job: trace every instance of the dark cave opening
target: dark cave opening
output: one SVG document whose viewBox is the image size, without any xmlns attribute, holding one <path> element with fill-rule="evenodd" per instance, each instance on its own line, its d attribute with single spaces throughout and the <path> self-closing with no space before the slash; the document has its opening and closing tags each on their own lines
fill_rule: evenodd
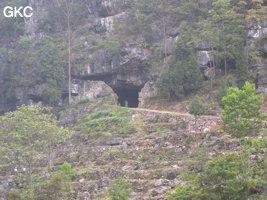
<svg viewBox="0 0 267 200">
<path fill-rule="evenodd" d="M 118 102 L 121 106 L 125 107 L 126 102 L 128 103 L 128 107 L 133 108 L 137 108 L 139 103 L 138 98 L 138 93 L 140 92 L 139 90 L 129 89 L 115 89 L 114 91 L 118 96 Z"/>
</svg>

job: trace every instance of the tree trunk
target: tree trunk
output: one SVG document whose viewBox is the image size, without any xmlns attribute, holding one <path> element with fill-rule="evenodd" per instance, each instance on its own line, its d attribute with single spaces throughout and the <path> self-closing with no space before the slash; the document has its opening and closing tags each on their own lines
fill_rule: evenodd
<svg viewBox="0 0 267 200">
<path fill-rule="evenodd" d="M 70 23 L 69 8 L 68 11 L 68 17 L 67 15 L 68 21 L 68 77 L 69 75 L 68 85 L 69 95 L 68 94 L 69 105 L 71 102 L 71 46 L 70 44 L 71 40 L 70 42 L 71 38 L 70 27 Z"/>
<path fill-rule="evenodd" d="M 224 62 L 225 70 L 225 78 L 227 75 L 227 65 L 226 58 L 224 58 Z"/>
<path fill-rule="evenodd" d="M 164 41 L 164 53 L 166 58 L 167 56 L 167 45 L 166 30 L 166 23 L 165 25 L 166 21 L 165 23 L 165 18 L 163 15 L 163 27 Z"/>
</svg>

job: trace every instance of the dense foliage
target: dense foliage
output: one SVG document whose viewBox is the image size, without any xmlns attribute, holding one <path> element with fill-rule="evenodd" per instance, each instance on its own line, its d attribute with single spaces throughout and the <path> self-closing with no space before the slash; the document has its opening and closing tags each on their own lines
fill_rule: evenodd
<svg viewBox="0 0 267 200">
<path fill-rule="evenodd" d="M 265 113 L 264 115 L 261 109 L 264 99 L 262 94 L 255 95 L 255 85 L 246 82 L 242 89 L 234 88 L 231 87 L 228 89 L 227 96 L 223 97 L 222 101 L 224 105 L 224 109 L 222 111 L 222 129 L 231 134 L 237 137 L 241 137 L 247 134 L 253 134 L 257 133 L 262 126 L 263 121 L 267 116 Z"/>
<path fill-rule="evenodd" d="M 180 26 L 181 33 L 180 36 L 180 40 L 178 40 L 174 47 L 174 55 L 168 61 L 165 67 L 162 72 L 161 77 L 161 83 L 162 91 L 170 98 L 174 98 L 183 99 L 184 95 L 193 90 L 197 89 L 201 82 L 201 74 L 196 58 L 194 54 L 193 44 L 190 43 L 191 39 L 190 28 L 186 22 L 182 22 Z"/>
<path fill-rule="evenodd" d="M 88 114 L 85 115 L 86 121 L 80 125 L 80 129 L 81 129 L 83 133 L 87 133 L 91 136 L 100 136 L 102 135 L 109 136 L 113 133 L 124 133 L 130 131 L 132 128 L 129 122 L 131 119 L 131 114 L 128 109 L 120 108 L 115 108 L 112 110 L 104 110 L 95 112 Z"/>
<path fill-rule="evenodd" d="M 199 98 L 200 97 L 196 96 L 192 99 L 189 109 L 189 113 L 196 116 L 199 116 L 204 114 L 205 110 L 204 104 L 202 102 Z"/>
<path fill-rule="evenodd" d="M 177 186 L 174 192 L 168 194 L 168 199 L 172 200 L 226 200 L 231 199 L 235 200 L 252 199 L 266 199 L 266 195 L 261 192 L 260 188 L 266 188 L 266 174 L 264 169 L 266 168 L 266 156 L 260 149 L 266 145 L 266 139 L 256 139 L 248 138 L 242 145 L 241 151 L 238 153 L 230 153 L 226 155 L 218 155 L 207 162 L 201 163 L 204 167 L 203 169 L 193 170 L 189 167 L 186 175 L 189 177 L 187 186 Z M 194 157 L 190 156 L 191 163 L 199 162 L 200 157 Z M 257 157 L 254 155 L 258 155 L 257 159 L 251 159 Z M 203 147 L 199 147 L 200 152 Z"/>
<path fill-rule="evenodd" d="M 55 145 L 64 140 L 69 136 L 69 131 L 61 128 L 57 126 L 57 122 L 51 114 L 47 114 L 51 111 L 47 108 L 22 106 L 23 107 L 19 107 L 17 111 L 6 113 L 5 115 L 0 117 L 0 133 L 1 139 L 0 141 L 1 163 L 5 163 L 5 165 L 15 168 L 20 165 L 25 167 L 27 174 L 26 182 L 25 183 L 25 187 L 32 189 L 33 185 L 33 169 L 34 165 L 38 162 L 38 155 L 42 152 L 47 152 L 49 156 Z M 28 195 L 28 199 L 32 199 L 34 195 L 30 192 Z"/>
<path fill-rule="evenodd" d="M 108 190 L 110 196 L 112 200 L 127 200 L 129 196 L 132 191 L 131 187 L 130 189 L 130 185 L 125 179 L 121 178 L 119 178 L 115 180 L 113 185 L 110 186 Z"/>
</svg>

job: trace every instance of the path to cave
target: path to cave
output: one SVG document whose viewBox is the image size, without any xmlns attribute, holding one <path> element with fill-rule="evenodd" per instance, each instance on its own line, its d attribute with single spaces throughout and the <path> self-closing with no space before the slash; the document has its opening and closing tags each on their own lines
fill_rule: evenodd
<svg viewBox="0 0 267 200">
<path fill-rule="evenodd" d="M 183 113 L 170 111 L 154 110 L 142 108 L 130 108 L 131 110 L 138 111 L 143 111 L 152 112 L 159 113 L 170 114 L 174 115 L 187 116 L 195 116 L 187 113 Z M 198 117 L 210 118 L 214 118 L 218 119 L 221 117 L 213 116 L 208 116 L 202 115 Z"/>
<path fill-rule="evenodd" d="M 154 110 L 142 108 L 130 108 L 131 110 L 136 111 L 152 112 L 158 113 L 169 114 L 173 115 L 186 116 L 195 116 L 187 113 L 183 113 L 170 111 Z M 207 118 L 220 119 L 220 117 L 207 115 L 202 115 L 197 117 Z M 265 128 L 267 128 L 267 121 L 263 121 L 264 125 L 265 123 Z"/>
</svg>

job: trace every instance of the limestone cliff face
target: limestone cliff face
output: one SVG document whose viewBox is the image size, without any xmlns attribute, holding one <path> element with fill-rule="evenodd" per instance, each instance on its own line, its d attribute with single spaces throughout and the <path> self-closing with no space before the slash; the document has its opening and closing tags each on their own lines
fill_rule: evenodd
<svg viewBox="0 0 267 200">
<path fill-rule="evenodd" d="M 77 88 L 82 88 L 86 80 L 97 81 L 103 81 L 114 90 L 127 89 L 131 89 L 141 93 L 140 101 L 144 102 L 142 97 L 147 97 L 155 94 L 156 89 L 151 90 L 147 89 L 149 84 L 156 88 L 155 82 L 159 76 L 163 67 L 162 63 L 150 62 L 150 58 L 158 53 L 144 47 L 142 39 L 129 42 L 112 50 L 112 54 L 103 48 L 94 49 L 95 41 L 103 41 L 108 39 L 114 27 L 114 20 L 123 20 L 127 10 L 115 9 L 117 0 L 92 0 L 88 1 L 82 0 L 78 0 L 86 6 L 86 12 L 82 23 L 77 30 L 71 42 L 72 46 L 80 46 L 73 50 L 71 56 L 73 60 L 83 60 L 79 69 L 72 67 L 72 101 L 78 101 L 82 95 Z M 54 6 L 51 2 L 43 0 L 29 0 L 29 5 L 33 7 L 34 13 L 33 17 L 29 18 L 24 18 L 25 32 L 28 37 L 34 40 L 38 40 L 44 36 L 49 35 L 56 36 L 66 36 L 66 31 L 62 31 L 59 26 L 51 28 L 43 27 L 41 25 L 48 15 L 50 9 Z M 42 104 L 41 93 L 43 86 L 40 82 L 34 86 L 28 87 L 17 87 L 15 90 L 15 105 L 26 104 Z M 211 64 L 215 58 L 212 54 L 208 45 L 204 42 L 196 46 L 198 63 L 203 73 Z M 174 26 L 172 30 L 167 30 L 166 38 L 160 38 L 157 41 L 166 52 L 161 56 L 163 61 L 165 56 L 170 56 L 174 42 L 179 39 L 179 28 Z M 255 47 L 256 40 L 262 35 L 266 35 L 266 29 L 260 33 L 255 30 L 248 31 L 248 46 Z M 265 91 L 265 79 L 259 79 L 260 91 Z M 66 102 L 66 97 L 69 90 L 65 86 L 62 102 Z M 0 84 L 4 81 L 0 72 Z M 3 100 L 0 96 L 0 105 L 3 105 Z M 88 97 L 93 96 L 88 93 Z M 257 72 L 261 69 L 256 68 Z"/>
<path fill-rule="evenodd" d="M 115 5 L 116 0 L 94 0 L 86 2 L 87 11 L 86 14 L 86 19 L 84 22 L 84 34 L 75 35 L 75 40 L 72 41 L 73 44 L 80 42 L 83 44 L 79 52 L 72 52 L 72 56 L 77 57 L 81 52 L 84 59 L 82 68 L 72 70 L 73 80 L 73 88 L 83 86 L 83 80 L 88 80 L 103 81 L 114 89 L 132 89 L 139 92 L 145 85 L 148 81 L 155 80 L 159 77 L 162 68 L 161 64 L 149 63 L 149 57 L 156 53 L 144 48 L 142 39 L 128 43 L 121 47 L 117 48 L 115 53 L 110 56 L 105 49 L 101 49 L 92 51 L 91 48 L 95 40 L 99 39 L 108 38 L 113 28 L 115 18 L 122 20 L 125 14 L 125 10 L 112 9 Z M 47 1 L 39 0 L 32 0 L 28 3 L 34 8 L 36 14 L 31 18 L 25 20 L 25 25 L 26 31 L 30 38 L 39 39 L 48 33 L 38 30 L 38 24 L 47 13 L 51 6 Z M 162 44 L 162 48 L 166 48 L 166 54 L 167 56 L 171 54 L 173 43 L 178 39 L 179 31 L 177 27 L 171 30 L 168 30 L 165 47 L 162 37 L 158 43 Z M 209 52 L 208 47 L 201 47 L 197 55 L 199 64 L 203 71 L 207 68 L 213 57 Z M 79 94 L 78 94 L 72 90 L 73 100 L 77 102 Z M 145 96 L 150 96 L 150 92 L 146 92 Z M 88 39 L 85 35 L 91 35 L 92 37 Z M 120 10 L 116 12 L 113 10 Z M 148 90 L 144 89 L 143 92 Z"/>
<path fill-rule="evenodd" d="M 72 58 L 75 59 L 82 55 L 83 59 L 82 66 L 78 69 L 72 69 L 72 101 L 78 101 L 83 96 L 84 98 L 84 93 L 80 93 L 80 88 L 87 84 L 86 80 L 103 81 L 113 89 L 127 89 L 127 88 L 139 91 L 151 77 L 151 73 L 150 72 L 151 66 L 148 61 L 148 58 L 152 53 L 142 47 L 142 41 L 137 41 L 115 50 L 117 51 L 110 57 L 105 49 L 92 50 L 92 47 L 95 40 L 102 40 L 109 37 L 109 34 L 113 27 L 114 19 L 119 18 L 123 18 L 124 10 L 116 13 L 111 9 L 114 5 L 115 0 L 93 0 L 82 3 L 86 5 L 86 12 L 84 17 L 82 26 L 78 28 L 81 33 L 77 33 L 71 42 L 74 47 L 77 43 L 82 44 L 78 50 L 72 51 Z M 53 5 L 47 1 L 41 0 L 30 0 L 29 5 L 33 7 L 34 13 L 33 17 L 24 19 L 25 25 L 25 32 L 30 39 L 38 40 L 47 35 L 49 35 L 51 30 L 40 27 L 40 25 L 48 14 Z M 15 93 L 17 105 L 24 104 L 36 104 L 41 105 L 42 103 L 41 93 L 43 86 L 38 84 L 30 88 L 20 87 L 16 88 Z M 57 29 L 52 31 L 54 36 L 58 35 L 62 36 L 66 35 L 66 31 L 61 31 L 59 26 L 54 28 Z M 67 87 L 64 87 L 65 94 L 68 93 Z M 89 98 L 94 95 L 93 94 L 87 92 Z M 157 76 L 161 70 L 157 70 L 156 72 Z M 62 103 L 66 102 L 63 96 Z M 90 34 L 90 38 L 86 37 Z M 114 96 L 114 94 L 110 94 L 109 95 Z M 102 89 L 105 91 L 108 89 Z"/>
</svg>

